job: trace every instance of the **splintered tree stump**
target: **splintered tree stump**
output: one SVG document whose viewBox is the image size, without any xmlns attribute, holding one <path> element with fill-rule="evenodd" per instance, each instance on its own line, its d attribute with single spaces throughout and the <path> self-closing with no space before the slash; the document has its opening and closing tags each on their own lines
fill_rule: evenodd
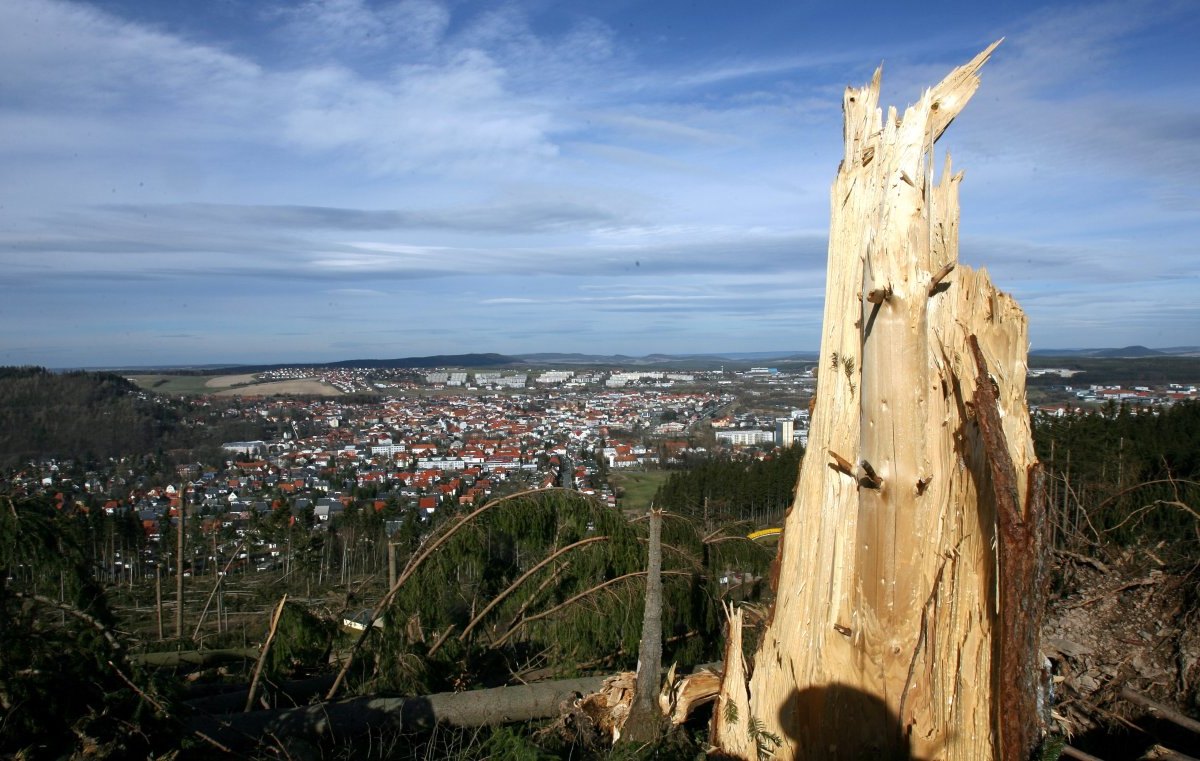
<svg viewBox="0 0 1200 761">
<path fill-rule="evenodd" d="M 995 43 L 923 95 L 901 118 L 893 107 L 884 118 L 878 106 L 881 71 L 865 87 L 847 89 L 844 98 L 844 156 L 833 186 L 827 284 L 818 384 L 808 448 L 777 556 L 776 602 L 747 683 L 735 668 L 727 669 L 718 715 L 717 746 L 725 755 L 754 761 L 760 751 L 774 750 L 774 758 L 857 758 L 1024 759 L 1036 741 L 1037 631 L 1042 605 L 1040 484 L 1024 391 L 1028 347 L 1025 316 L 1012 298 L 996 290 L 985 273 L 958 264 L 958 175 L 947 156 L 936 184 L 933 168 L 934 144 L 977 89 L 979 70 L 996 47 Z M 721 704 L 747 701 L 750 716 L 722 722 Z"/>
</svg>

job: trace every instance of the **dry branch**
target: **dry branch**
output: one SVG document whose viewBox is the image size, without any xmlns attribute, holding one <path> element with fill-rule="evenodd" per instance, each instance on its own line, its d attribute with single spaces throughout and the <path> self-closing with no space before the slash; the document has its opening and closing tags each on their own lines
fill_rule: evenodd
<svg viewBox="0 0 1200 761">
<path fill-rule="evenodd" d="M 1200 722 L 1146 696 L 1127 686 L 1121 689 L 1120 697 L 1145 709 L 1154 715 L 1192 732 L 1200 735 Z"/>
<path fill-rule="evenodd" d="M 409 560 L 399 577 L 372 611 L 365 622 L 365 627 L 350 649 L 344 662 L 326 696 L 326 700 L 332 700 L 337 693 L 354 660 L 356 654 L 372 631 L 374 621 L 380 618 L 405 582 L 410 578 L 429 556 L 446 542 L 464 526 L 485 512 L 503 503 L 536 494 L 542 494 L 552 491 L 567 491 L 574 494 L 579 494 L 571 490 L 553 487 L 549 489 L 532 489 L 519 492 L 492 500 L 461 518 L 432 540 Z"/>
<path fill-rule="evenodd" d="M 267 636 L 256 663 L 246 699 L 244 711 L 249 712 L 252 706 L 261 672 L 277 630 L 287 599 L 286 592 L 280 600 L 271 619 Z"/>
<path fill-rule="evenodd" d="M 226 575 L 234 562 L 245 545 L 244 539 L 237 547 L 226 565 L 217 578 L 203 608 L 192 636 L 193 641 L 198 640 L 200 632 L 212 602 L 215 596 L 224 582 Z"/>
<path fill-rule="evenodd" d="M 562 555 L 576 548 L 596 542 L 609 540 L 609 536 L 596 536 L 583 539 L 566 546 L 551 554 L 535 565 L 494 598 L 491 602 L 470 621 L 459 636 L 459 641 L 464 641 L 483 618 L 527 580 L 547 565 Z M 432 648 L 427 655 L 432 656 L 437 648 Z"/>
<path fill-rule="evenodd" d="M 622 581 L 637 577 L 646 575 L 646 571 L 637 571 L 621 575 L 595 585 L 550 608 L 533 615 L 522 618 L 492 644 L 493 648 L 500 647 L 520 629 L 529 623 L 550 616 L 582 599 Z M 672 575 L 689 576 L 689 573 L 680 571 L 662 571 L 663 576 Z"/>
</svg>

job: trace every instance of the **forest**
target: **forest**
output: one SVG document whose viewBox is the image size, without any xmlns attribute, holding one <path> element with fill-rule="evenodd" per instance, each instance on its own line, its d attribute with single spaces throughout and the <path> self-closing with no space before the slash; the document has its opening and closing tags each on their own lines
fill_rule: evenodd
<svg viewBox="0 0 1200 761">
<path fill-rule="evenodd" d="M 1179 404 L 1161 412 L 1149 412 L 1133 406 L 1110 403 L 1095 412 L 1077 410 L 1062 417 L 1039 418 L 1033 430 L 1037 454 L 1050 475 L 1049 491 L 1055 545 L 1079 550 L 1081 544 L 1126 546 L 1137 542 L 1160 546 L 1162 554 L 1180 563 L 1200 558 L 1194 508 L 1200 501 L 1200 404 Z"/>
<path fill-rule="evenodd" d="M 230 418 L 192 402 L 148 394 L 123 377 L 111 373 L 82 371 L 55 372 L 39 367 L 0 367 L 0 469 L 14 468 L 26 462 L 48 458 L 70 459 L 83 464 L 102 462 L 115 457 L 175 453 L 180 460 L 212 458 L 222 441 L 264 438 L 264 425 L 241 418 Z"/>
<path fill-rule="evenodd" d="M 1071 370 L 1075 372 L 1065 383 L 1079 387 L 1086 387 L 1093 384 L 1157 385 L 1165 385 L 1169 383 L 1192 384 L 1200 381 L 1200 358 L 1185 356 L 1167 356 L 1123 358 L 1101 357 L 1076 357 L 1030 356 L 1030 368 L 1057 368 Z M 1027 380 L 1030 387 L 1063 385 L 1064 379 L 1054 374 L 1032 376 Z"/>
</svg>

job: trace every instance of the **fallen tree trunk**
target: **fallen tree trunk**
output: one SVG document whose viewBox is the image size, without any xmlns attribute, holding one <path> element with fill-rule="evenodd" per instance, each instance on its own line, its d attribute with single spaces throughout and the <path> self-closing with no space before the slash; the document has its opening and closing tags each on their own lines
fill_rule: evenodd
<svg viewBox="0 0 1200 761">
<path fill-rule="evenodd" d="M 130 655 L 130 661 L 143 666 L 172 668 L 186 665 L 195 666 L 206 666 L 242 660 L 255 660 L 259 654 L 258 648 L 230 648 L 224 649 L 158 652 Z"/>
<path fill-rule="evenodd" d="M 545 718 L 558 715 L 562 703 L 601 689 L 606 675 L 456 693 L 445 693 L 415 697 L 367 697 L 315 704 L 297 708 L 216 716 L 196 716 L 188 721 L 188 730 L 206 735 L 235 750 L 245 748 L 270 735 L 326 740 L 385 730 L 404 732 L 429 730 L 438 722 L 463 727 L 486 726 Z"/>
<path fill-rule="evenodd" d="M 662 510 L 652 506 L 649 515 L 649 530 L 647 580 L 635 692 L 627 723 L 623 727 L 623 736 L 627 742 L 637 744 L 649 743 L 658 737 L 663 718 L 657 704 L 662 656 L 662 545 L 661 539 L 662 519 Z"/>
<path fill-rule="evenodd" d="M 472 691 L 412 697 L 364 697 L 291 708 L 239 713 L 247 690 L 188 702 L 192 707 L 230 713 L 229 715 L 196 715 L 187 722 L 189 731 L 200 733 L 236 750 L 244 749 L 272 736 L 305 738 L 318 741 L 387 730 L 409 732 L 428 730 L 439 723 L 462 727 L 490 726 L 556 717 L 582 706 L 605 706 L 594 719 L 611 727 L 619 727 L 627 717 L 635 674 L 629 672 L 617 674 L 566 679 Z M 668 694 L 659 700 L 663 716 L 670 716 L 672 724 L 682 723 L 690 710 L 716 697 L 722 663 L 702 663 L 693 673 L 669 681 Z M 299 682 L 292 684 L 299 690 L 320 688 Z M 614 694 L 614 685 L 625 685 L 624 696 Z"/>
<path fill-rule="evenodd" d="M 276 684 L 260 685 L 257 700 L 272 707 L 294 707 L 305 704 L 326 692 L 333 683 L 334 675 L 323 675 L 307 679 L 288 681 Z M 210 713 L 230 713 L 243 711 L 250 691 L 247 684 L 235 684 L 210 686 L 202 690 L 190 689 L 184 703 L 193 710 Z"/>
</svg>

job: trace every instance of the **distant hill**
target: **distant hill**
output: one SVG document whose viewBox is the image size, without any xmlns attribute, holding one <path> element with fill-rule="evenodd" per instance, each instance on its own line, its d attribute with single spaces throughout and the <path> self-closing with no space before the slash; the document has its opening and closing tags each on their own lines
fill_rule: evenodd
<svg viewBox="0 0 1200 761">
<path fill-rule="evenodd" d="M 1143 346 L 1138 345 L 1115 349 L 1107 349 L 1098 351 L 1094 356 L 1100 357 L 1123 358 L 1150 357 L 1155 356 L 1166 356 L 1163 352 L 1147 348 Z"/>
<path fill-rule="evenodd" d="M 1061 349 L 1037 349 L 1030 352 L 1031 356 L 1044 357 L 1067 357 L 1128 358 L 1182 356 L 1195 356 L 1200 355 L 1200 347 L 1173 347 L 1161 349 L 1153 349 L 1138 345 L 1119 348 Z"/>
<path fill-rule="evenodd" d="M 1153 353 L 1136 356 L 1121 356 L 1131 349 L 1114 349 L 1098 355 L 1094 349 L 1085 354 L 1031 354 L 1028 365 L 1032 368 L 1065 368 L 1075 372 L 1066 384 L 1085 387 L 1091 384 L 1145 385 L 1162 385 L 1168 383 L 1200 383 L 1200 355 Z M 1048 386 L 1065 385 L 1063 379 L 1054 374 L 1029 377 L 1029 386 Z"/>
<path fill-rule="evenodd" d="M 108 373 L 86 372 L 54 373 L 39 367 L 2 367 L 0 371 L 0 466 L 13 467 L 32 459 L 48 458 L 97 459 L 155 451 L 166 435 L 177 426 L 177 414 L 169 407 L 143 400 L 136 385 L 119 376 Z"/>
<path fill-rule="evenodd" d="M 394 368 L 398 367 L 421 368 L 446 367 L 483 367 L 506 366 L 521 363 L 519 358 L 493 353 L 474 353 L 455 355 L 440 355 L 384 360 L 348 360 L 325 364 L 324 367 L 337 368 L 366 367 L 371 368 Z"/>
<path fill-rule="evenodd" d="M 537 353 L 520 355 L 520 359 L 529 364 L 544 365 L 574 365 L 616 367 L 669 367 L 679 369 L 715 369 L 727 365 L 738 365 L 770 362 L 811 362 L 817 360 L 817 352 L 782 351 L 778 352 L 741 352 L 676 354 L 654 353 L 638 357 L 619 354 L 611 355 L 572 353 Z"/>
<path fill-rule="evenodd" d="M 510 366 L 525 364 L 520 358 L 493 353 L 442 355 L 388 359 L 357 359 L 323 363 L 280 363 L 268 365 L 237 365 L 208 371 L 212 373 L 258 373 L 289 368 L 337 369 L 354 368 L 382 369 L 387 368 L 418 368 L 457 367 L 468 368 Z"/>
<path fill-rule="evenodd" d="M 506 355 L 495 353 L 478 353 L 385 359 L 355 359 L 324 363 L 279 363 L 267 365 L 240 365 L 205 369 L 206 374 L 228 374 L 259 373 L 288 368 L 331 369 L 360 368 L 479 368 L 540 366 L 629 367 L 680 369 L 716 369 L 723 366 L 735 366 L 767 363 L 810 362 L 817 360 L 817 352 L 745 352 L 686 354 L 669 354 L 657 353 L 641 356 L 543 352 L 519 355 Z"/>
<path fill-rule="evenodd" d="M 154 397 L 128 379 L 112 373 L 87 371 L 58 372 L 39 367 L 0 367 L 0 469 L 20 467 L 31 460 L 58 459 L 79 463 L 107 461 L 110 457 L 139 456 L 156 453 L 173 462 L 223 459 L 219 444 L 225 441 L 264 439 L 276 435 L 277 425 L 257 416 L 228 417 L 213 409 L 197 410 L 178 398 Z M 199 416 L 204 425 L 185 424 L 185 418 Z"/>
</svg>

